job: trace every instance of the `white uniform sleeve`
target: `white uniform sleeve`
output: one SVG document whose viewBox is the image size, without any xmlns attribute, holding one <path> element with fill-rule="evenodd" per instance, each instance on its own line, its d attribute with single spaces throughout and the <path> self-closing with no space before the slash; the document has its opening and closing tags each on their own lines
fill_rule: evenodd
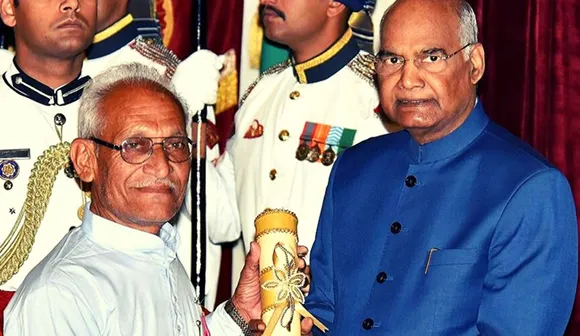
<svg viewBox="0 0 580 336">
<path fill-rule="evenodd" d="M 210 162 L 209 157 L 206 161 L 206 218 L 207 230 L 209 238 L 212 243 L 216 244 L 234 241 L 239 238 L 241 231 L 239 216 L 235 193 L 235 183 L 233 169 L 233 165 L 226 152 L 216 167 Z M 191 221 L 192 215 L 192 211 L 196 211 L 192 203 L 193 196 L 190 182 L 187 192 L 185 202 L 185 214 Z M 196 223 L 191 223 L 194 227 Z"/>
</svg>

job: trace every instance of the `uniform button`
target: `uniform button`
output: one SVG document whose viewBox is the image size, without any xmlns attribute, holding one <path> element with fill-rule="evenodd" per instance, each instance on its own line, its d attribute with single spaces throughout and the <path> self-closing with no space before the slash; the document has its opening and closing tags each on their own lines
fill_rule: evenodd
<svg viewBox="0 0 580 336">
<path fill-rule="evenodd" d="M 275 180 L 276 178 L 277 173 L 276 169 L 272 169 L 270 172 L 269 176 L 271 180 Z"/>
<path fill-rule="evenodd" d="M 385 282 L 387 278 L 387 274 L 384 272 L 380 272 L 379 274 L 378 272 L 377 279 L 376 277 L 377 282 L 382 284 L 383 283 Z"/>
<path fill-rule="evenodd" d="M 279 134 L 279 136 L 278 136 L 281 141 L 285 141 L 288 140 L 289 136 L 289 131 L 285 130 L 282 130 Z"/>
<path fill-rule="evenodd" d="M 63 126 L 66 122 L 66 117 L 61 113 L 59 113 L 54 116 L 54 123 L 58 126 Z"/>
<path fill-rule="evenodd" d="M 406 186 L 410 188 L 414 187 L 416 185 L 417 181 L 416 177 L 412 175 L 410 175 L 406 177 L 405 182 Z"/>
<path fill-rule="evenodd" d="M 362 325 L 365 330 L 369 330 L 373 328 L 374 324 L 374 321 L 372 319 L 368 318 L 363 321 Z"/>
<path fill-rule="evenodd" d="M 295 100 L 300 97 L 300 92 L 298 91 L 294 91 L 292 92 L 291 92 L 289 96 L 291 98 L 289 99 Z"/>
<path fill-rule="evenodd" d="M 181 326 L 178 325 L 177 327 L 177 331 L 180 332 L 181 332 Z"/>
<path fill-rule="evenodd" d="M 13 183 L 10 181 L 6 181 L 4 184 L 4 189 L 7 190 L 11 190 L 13 187 Z"/>
<path fill-rule="evenodd" d="M 393 234 L 397 234 L 401 232 L 402 226 L 399 222 L 395 222 L 391 225 L 390 229 Z"/>
<path fill-rule="evenodd" d="M 16 76 L 14 80 L 14 83 L 18 85 L 22 83 L 22 80 L 20 76 Z"/>
</svg>

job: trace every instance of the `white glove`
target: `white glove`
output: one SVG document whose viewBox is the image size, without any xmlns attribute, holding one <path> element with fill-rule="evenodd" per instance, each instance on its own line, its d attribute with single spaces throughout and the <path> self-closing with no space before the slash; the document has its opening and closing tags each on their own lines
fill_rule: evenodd
<svg viewBox="0 0 580 336">
<path fill-rule="evenodd" d="M 216 103 L 217 97 L 218 84 L 220 77 L 220 70 L 223 66 L 225 58 L 224 56 L 218 56 L 214 53 L 208 50 L 200 50 L 191 55 L 179 64 L 172 79 L 173 84 L 178 92 L 187 102 L 190 109 L 189 114 L 193 115 L 202 109 L 206 105 L 212 105 Z"/>
</svg>

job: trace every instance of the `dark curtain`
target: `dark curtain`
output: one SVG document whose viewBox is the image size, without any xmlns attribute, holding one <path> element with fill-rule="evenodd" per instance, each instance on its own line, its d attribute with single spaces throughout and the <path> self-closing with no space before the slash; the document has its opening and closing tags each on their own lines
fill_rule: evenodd
<svg viewBox="0 0 580 336">
<path fill-rule="evenodd" d="M 566 175 L 574 192 L 577 209 L 580 208 L 580 6 L 580 0 L 469 0 L 476 12 L 480 28 L 480 39 L 486 50 L 487 70 L 478 92 L 491 118 L 525 140 L 544 155 Z M 568 328 L 568 335 L 580 335 L 580 301 L 577 296 L 575 308 Z"/>
<path fill-rule="evenodd" d="M 192 53 L 194 49 L 194 41 L 191 33 L 193 5 L 196 1 L 188 0 L 155 0 L 155 9 L 163 34 L 164 44 L 177 55 L 180 59 L 184 59 Z"/>
</svg>

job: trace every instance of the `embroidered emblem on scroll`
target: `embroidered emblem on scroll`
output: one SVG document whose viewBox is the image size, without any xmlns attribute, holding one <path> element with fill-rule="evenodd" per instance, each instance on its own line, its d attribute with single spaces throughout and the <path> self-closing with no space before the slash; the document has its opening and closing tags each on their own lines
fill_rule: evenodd
<svg viewBox="0 0 580 336">
<path fill-rule="evenodd" d="M 300 316 L 311 318 L 319 329 L 326 332 L 327 328 L 304 308 L 304 296 L 301 289 L 305 282 L 305 275 L 298 270 L 296 249 L 298 241 L 297 230 L 298 221 L 296 215 L 290 211 L 278 209 L 267 209 L 255 219 L 256 233 L 256 240 L 261 247 L 260 264 L 260 271 L 262 318 L 267 327 L 263 334 L 264 336 L 277 335 L 295 336 L 300 335 Z"/>
</svg>

